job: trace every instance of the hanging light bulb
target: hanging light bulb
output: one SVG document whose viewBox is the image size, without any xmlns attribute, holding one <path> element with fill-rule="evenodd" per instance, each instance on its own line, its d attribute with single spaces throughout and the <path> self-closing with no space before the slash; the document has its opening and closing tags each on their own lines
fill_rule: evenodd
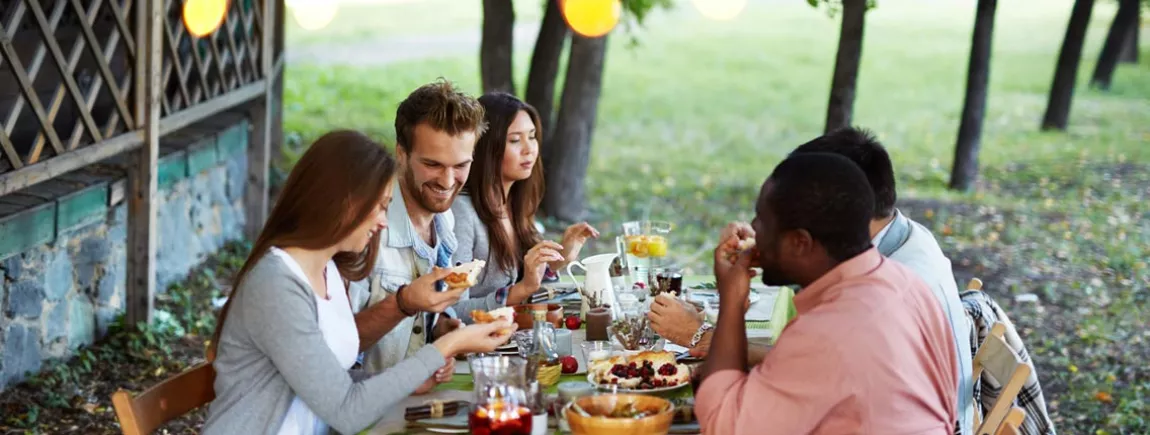
<svg viewBox="0 0 1150 435">
<path fill-rule="evenodd" d="M 287 2 L 288 7 L 292 10 L 292 14 L 295 20 L 300 27 L 306 30 L 313 31 L 322 29 L 332 22 L 338 10 L 338 6 L 335 0 L 294 0 Z"/>
<path fill-rule="evenodd" d="M 202 37 L 210 34 L 219 28 L 224 19 L 228 5 L 228 0 L 187 0 L 184 4 L 182 13 L 184 25 L 189 33 L 195 37 Z"/>
<path fill-rule="evenodd" d="M 605 35 L 611 31 L 618 23 L 622 14 L 622 5 L 620 0 L 564 0 L 561 5 L 563 14 L 570 28 L 575 32 L 585 37 L 593 38 Z"/>
<path fill-rule="evenodd" d="M 704 16 L 710 19 L 715 20 L 724 21 L 733 19 L 741 13 L 746 8 L 747 0 L 691 0 L 698 11 Z"/>
</svg>

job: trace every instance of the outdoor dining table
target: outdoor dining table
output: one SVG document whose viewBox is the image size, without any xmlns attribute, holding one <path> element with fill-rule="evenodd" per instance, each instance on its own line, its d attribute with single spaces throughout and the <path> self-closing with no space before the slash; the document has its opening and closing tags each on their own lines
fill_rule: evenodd
<svg viewBox="0 0 1150 435">
<path fill-rule="evenodd" d="M 432 401 L 473 400 L 473 381 L 466 361 L 457 360 L 453 380 L 439 385 L 427 394 L 408 397 L 392 409 L 374 427 L 361 433 L 373 435 L 417 435 L 443 433 L 445 428 L 438 428 L 434 431 L 427 428 L 409 424 L 404 418 L 405 408 L 423 405 Z M 753 343 L 772 344 L 795 313 L 792 290 L 785 287 L 766 288 L 753 285 L 752 290 L 759 294 L 759 300 L 754 303 L 748 312 L 769 313 L 766 321 L 747 321 L 748 340 Z M 579 373 L 562 375 L 559 382 L 572 381 L 587 381 L 586 366 L 579 344 L 585 340 L 585 331 L 581 329 L 572 332 L 572 351 L 580 365 Z M 703 292 L 714 281 L 712 276 L 684 276 L 683 288 Z M 694 396 L 690 385 L 677 389 L 656 394 L 665 398 L 689 398 Z M 547 393 L 555 393 L 557 387 L 553 385 L 547 389 Z M 547 433 L 560 433 L 556 428 Z M 459 433 L 468 433 L 464 426 Z M 550 418 L 552 427 L 556 418 Z M 565 309 L 565 315 L 573 312 Z M 692 432 L 673 432 L 678 433 L 696 433 Z"/>
</svg>

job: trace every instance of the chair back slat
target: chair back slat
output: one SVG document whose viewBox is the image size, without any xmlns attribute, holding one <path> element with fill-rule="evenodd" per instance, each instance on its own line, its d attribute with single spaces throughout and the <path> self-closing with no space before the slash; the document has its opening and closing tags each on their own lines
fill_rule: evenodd
<svg viewBox="0 0 1150 435">
<path fill-rule="evenodd" d="M 1000 426 L 996 435 L 1020 435 L 1020 428 L 1025 418 L 1025 412 L 1022 408 L 1016 407 L 1012 407 L 1012 408 Z"/>
<path fill-rule="evenodd" d="M 214 399 L 214 381 L 215 373 L 211 363 L 203 363 L 175 376 L 165 380 L 134 397 L 128 391 L 120 390 L 113 394 L 113 404 L 124 435 L 139 435 L 150 434 L 165 423 L 208 403 Z"/>
<path fill-rule="evenodd" d="M 983 286 L 983 282 L 978 278 L 972 278 L 968 283 L 966 290 L 982 290 Z"/>
<path fill-rule="evenodd" d="M 975 381 L 977 382 L 983 371 L 987 372 L 992 378 L 1002 386 L 1001 393 L 981 422 L 976 421 L 978 435 L 996 435 L 1012 410 L 1014 401 L 1031 372 L 1031 367 L 1023 362 L 1019 356 L 1007 345 L 1000 332 L 996 335 L 992 332 L 980 346 L 975 359 Z M 1002 324 L 997 324 L 993 329 L 997 329 Z"/>
</svg>

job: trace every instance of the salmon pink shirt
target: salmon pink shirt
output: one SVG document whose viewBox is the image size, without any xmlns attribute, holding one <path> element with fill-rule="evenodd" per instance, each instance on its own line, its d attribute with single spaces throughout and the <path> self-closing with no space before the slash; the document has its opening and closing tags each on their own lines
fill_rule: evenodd
<svg viewBox="0 0 1150 435">
<path fill-rule="evenodd" d="M 841 264 L 799 292 L 794 299 L 798 316 L 786 327 L 765 359 L 748 373 L 736 370 L 721 371 L 708 376 L 697 393 L 696 411 L 704 434 L 728 435 L 865 434 L 899 435 L 922 434 L 952 435 L 956 418 L 956 357 L 950 327 L 928 285 L 906 267 L 883 257 L 873 248 Z"/>
</svg>

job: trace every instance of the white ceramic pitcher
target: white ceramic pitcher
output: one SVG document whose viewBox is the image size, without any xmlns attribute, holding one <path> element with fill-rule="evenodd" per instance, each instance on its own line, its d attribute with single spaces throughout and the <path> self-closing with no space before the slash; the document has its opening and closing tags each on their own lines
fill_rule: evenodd
<svg viewBox="0 0 1150 435">
<path fill-rule="evenodd" d="M 587 295 L 596 295 L 601 303 L 610 305 L 613 310 L 617 309 L 610 273 L 610 266 L 618 254 L 614 253 L 608 253 L 590 256 L 580 261 L 573 261 L 568 264 L 566 270 L 574 283 L 583 289 L 583 293 Z M 581 285 L 572 272 L 572 268 L 576 266 L 584 270 L 585 276 Z M 585 314 L 588 308 L 586 297 L 584 297 L 581 311 Z"/>
</svg>

